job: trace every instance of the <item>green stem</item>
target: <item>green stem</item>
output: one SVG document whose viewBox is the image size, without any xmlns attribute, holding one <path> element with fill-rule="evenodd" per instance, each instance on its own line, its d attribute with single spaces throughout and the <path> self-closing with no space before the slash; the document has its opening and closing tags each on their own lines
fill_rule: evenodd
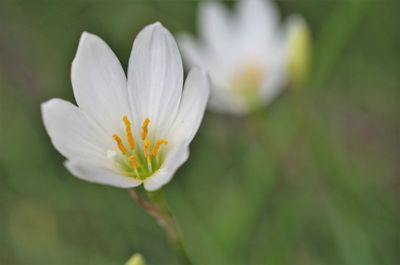
<svg viewBox="0 0 400 265">
<path fill-rule="evenodd" d="M 192 264 L 192 263 L 185 249 L 182 238 L 180 229 L 173 215 L 169 210 L 162 194 L 161 190 L 154 192 L 149 192 L 147 193 L 149 200 L 143 199 L 135 189 L 128 189 L 128 191 L 133 200 L 137 202 L 147 213 L 155 218 L 160 226 L 164 229 L 170 244 L 182 264 Z"/>
</svg>

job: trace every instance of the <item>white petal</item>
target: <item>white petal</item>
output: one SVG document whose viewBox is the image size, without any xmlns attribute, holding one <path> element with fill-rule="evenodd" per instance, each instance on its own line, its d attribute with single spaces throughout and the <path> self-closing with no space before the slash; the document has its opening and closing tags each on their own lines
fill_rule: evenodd
<svg viewBox="0 0 400 265">
<path fill-rule="evenodd" d="M 149 191 L 153 191 L 159 189 L 170 181 L 174 175 L 177 169 L 188 159 L 189 155 L 188 145 L 182 145 L 176 147 L 171 150 L 163 164 L 159 170 L 155 174 L 144 181 L 144 188 Z"/>
<path fill-rule="evenodd" d="M 270 0 L 243 0 L 238 3 L 237 9 L 238 17 L 237 26 L 238 30 L 237 33 L 238 40 L 241 44 L 241 52 L 250 55 L 257 55 L 260 51 L 270 50 L 269 43 L 273 37 L 278 25 L 278 12 L 274 3 Z"/>
<path fill-rule="evenodd" d="M 138 116 L 137 122 L 142 123 L 145 117 L 150 117 L 150 133 L 156 130 L 161 134 L 169 128 L 175 117 L 179 104 L 182 92 L 183 76 L 183 70 L 181 57 L 176 43 L 173 37 L 161 24 L 157 22 L 144 28 L 138 35 L 134 42 L 131 55 L 129 62 L 128 76 L 129 96 L 131 101 L 131 105 Z"/>
<path fill-rule="evenodd" d="M 182 53 L 183 59 L 188 69 L 190 69 L 194 67 L 198 67 L 207 70 L 213 80 L 220 84 L 226 84 L 230 73 L 229 70 L 232 66 L 237 65 L 233 61 L 237 57 L 233 56 L 227 60 L 218 59 L 218 56 L 206 49 L 202 44 L 197 42 L 190 36 L 186 34 L 180 34 L 178 37 L 178 42 Z"/>
<path fill-rule="evenodd" d="M 268 75 L 261 90 L 261 97 L 263 102 L 267 104 L 269 104 L 275 97 L 279 95 L 280 92 L 284 89 L 287 82 L 287 76 L 286 65 L 280 64 L 282 65 L 276 65 L 268 71 L 267 75 Z"/>
<path fill-rule="evenodd" d="M 234 38 L 233 32 L 234 30 L 234 26 L 230 17 L 228 11 L 221 3 L 208 1 L 205 1 L 200 3 L 199 18 L 198 17 L 199 25 L 199 30 L 200 35 L 204 41 L 209 50 L 213 55 L 218 60 L 228 61 L 234 58 L 233 54 L 234 50 L 235 44 L 238 40 Z"/>
<path fill-rule="evenodd" d="M 106 141 L 104 141 L 105 133 L 98 128 L 95 128 L 93 123 L 91 123 L 79 108 L 68 102 L 60 99 L 51 99 L 41 105 L 42 117 L 45 127 L 55 148 L 64 156 L 69 159 L 77 159 L 91 161 L 94 163 L 102 163 L 105 158 L 105 150 L 107 150 Z"/>
<path fill-rule="evenodd" d="M 64 164 L 67 169 L 75 176 L 83 180 L 90 182 L 107 185 L 120 188 L 130 188 L 139 186 L 142 182 L 128 177 L 119 175 L 110 170 L 88 164 L 83 163 L 75 161 L 66 161 Z"/>
<path fill-rule="evenodd" d="M 197 68 L 193 68 L 189 73 L 185 83 L 183 94 L 179 110 L 173 125 L 170 131 L 170 137 L 176 141 L 174 142 L 182 142 L 189 143 L 193 138 L 199 127 L 204 114 L 209 95 L 209 82 L 207 74 L 203 71 Z"/>
<path fill-rule="evenodd" d="M 226 93 L 226 90 L 219 89 L 220 93 L 211 93 L 210 99 L 208 103 L 208 108 L 213 111 L 222 113 L 226 113 L 231 115 L 242 116 L 248 113 L 249 112 L 249 108 L 248 108 L 242 104 L 239 104 L 236 99 L 233 98 L 231 94 Z M 210 91 L 215 92 L 216 90 L 217 89 L 213 89 Z"/>
<path fill-rule="evenodd" d="M 116 132 L 116 129 L 122 127 L 122 117 L 129 112 L 126 84 L 126 78 L 120 63 L 115 55 L 105 42 L 97 36 L 89 33 L 84 32 L 81 37 L 77 53 L 72 65 L 71 76 L 75 98 L 79 107 L 91 118 L 101 126 L 111 135 Z"/>
<path fill-rule="evenodd" d="M 204 60 L 204 55 L 199 46 L 192 37 L 187 34 L 180 34 L 177 38 L 178 43 L 180 50 L 181 51 L 184 63 L 190 67 L 187 68 L 196 67 L 194 66 L 201 67 L 201 68 L 205 67 Z"/>
<path fill-rule="evenodd" d="M 263 31 L 266 35 L 274 31 L 277 25 L 279 17 L 277 8 L 275 3 L 271 0 L 243 0 L 238 2 L 237 8 L 237 12 L 239 21 L 239 25 L 243 31 L 242 33 L 252 33 L 256 34 Z"/>
<path fill-rule="evenodd" d="M 288 79 L 287 73 L 288 67 L 288 57 L 289 53 L 288 44 L 288 39 L 286 36 L 282 36 L 282 34 L 277 34 L 277 36 L 275 44 L 274 53 L 270 55 L 269 60 L 267 63 L 266 76 L 263 86 L 261 90 L 261 96 L 262 100 L 266 103 L 270 103 L 283 89 L 287 83 Z M 288 32 L 284 32 L 285 34 Z"/>
</svg>

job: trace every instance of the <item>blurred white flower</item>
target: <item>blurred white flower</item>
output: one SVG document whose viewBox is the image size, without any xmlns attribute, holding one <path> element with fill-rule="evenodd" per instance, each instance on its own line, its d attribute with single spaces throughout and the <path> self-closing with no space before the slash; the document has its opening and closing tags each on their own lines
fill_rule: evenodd
<svg viewBox="0 0 400 265">
<path fill-rule="evenodd" d="M 130 57 L 127 78 L 116 56 L 103 40 L 93 34 L 87 33 L 82 34 L 76 56 L 72 64 L 71 77 L 75 99 L 79 107 L 60 99 L 52 99 L 42 104 L 42 114 L 45 127 L 56 149 L 67 158 L 65 165 L 73 175 L 84 180 L 123 188 L 135 187 L 143 183 L 146 190 L 155 190 L 169 182 L 177 168 L 187 160 L 189 154 L 188 146 L 197 131 L 203 116 L 209 92 L 208 78 L 202 70 L 193 69 L 186 79 L 183 91 L 183 71 L 181 58 L 174 37 L 158 22 L 144 28 L 135 39 Z"/>
<path fill-rule="evenodd" d="M 198 22 L 200 39 L 198 43 L 186 34 L 181 34 L 178 38 L 184 61 L 189 66 L 199 66 L 208 70 L 211 78 L 211 95 L 209 103 L 209 107 L 215 110 L 240 115 L 245 114 L 256 108 L 271 102 L 283 88 L 287 82 L 287 76 L 289 45 L 289 29 L 280 27 L 278 12 L 273 2 L 269 0 L 242 0 L 237 3 L 234 14 L 230 14 L 227 9 L 222 3 L 208 1 L 200 2 Z"/>
</svg>

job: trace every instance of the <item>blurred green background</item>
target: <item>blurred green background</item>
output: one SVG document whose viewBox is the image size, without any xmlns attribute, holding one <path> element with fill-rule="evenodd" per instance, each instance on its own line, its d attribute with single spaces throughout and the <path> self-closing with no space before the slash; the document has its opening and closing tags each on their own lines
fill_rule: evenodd
<svg viewBox="0 0 400 265">
<path fill-rule="evenodd" d="M 245 119 L 237 119 L 207 112 L 200 130 L 191 147 L 191 157 L 165 189 L 166 197 L 182 228 L 186 245 L 192 259 L 196 264 L 400 264 L 400 258 L 400 122 L 400 33 L 399 0 L 325 0 L 305 1 L 283 0 L 277 2 L 284 18 L 293 13 L 301 13 L 309 23 L 313 36 L 313 65 L 308 84 L 295 89 L 290 88 L 271 105 Z M 125 190 L 87 183 L 70 175 L 62 164 L 64 159 L 52 146 L 42 124 L 39 109 L 40 103 L 50 98 L 58 97 L 74 101 L 70 81 L 70 66 L 76 50 L 81 32 L 85 30 L 99 35 L 111 46 L 126 69 L 133 39 L 144 26 L 158 20 L 174 33 L 187 30 L 195 33 L 196 1 L 170 0 L 126 1 L 87 0 L 83 1 L 17 0 L 0 0 L 0 264 L 122 264 L 135 252 L 141 252 L 150 264 L 169 264 L 178 262 L 168 246 L 163 230 L 133 202 Z"/>
</svg>

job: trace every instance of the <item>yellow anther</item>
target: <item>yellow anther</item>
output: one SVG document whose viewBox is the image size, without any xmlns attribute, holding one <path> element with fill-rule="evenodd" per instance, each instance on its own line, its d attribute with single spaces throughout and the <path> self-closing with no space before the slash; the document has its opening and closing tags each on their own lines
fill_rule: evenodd
<svg viewBox="0 0 400 265">
<path fill-rule="evenodd" d="M 146 158 L 150 157 L 151 155 L 150 147 L 151 143 L 152 142 L 148 139 L 147 138 L 144 142 L 144 154 Z"/>
<path fill-rule="evenodd" d="M 119 149 L 124 156 L 127 152 L 127 151 L 123 143 L 122 142 L 121 138 L 116 134 L 113 134 L 113 137 L 114 139 L 117 143 Z"/>
<path fill-rule="evenodd" d="M 131 149 L 134 149 L 135 147 L 135 143 L 134 138 L 132 133 L 131 124 L 131 123 L 128 117 L 125 115 L 124 117 L 123 115 L 123 119 L 126 129 L 127 140 L 129 145 Z"/>
<path fill-rule="evenodd" d="M 146 138 L 144 142 L 144 155 L 147 161 L 148 168 L 151 172 L 152 171 L 151 156 L 150 145 L 151 147 L 151 142 L 150 140 Z"/>
<path fill-rule="evenodd" d="M 148 125 L 150 121 L 150 119 L 146 117 L 146 119 L 144 121 L 142 125 L 142 129 L 141 138 L 143 140 L 145 140 L 148 134 Z"/>
<path fill-rule="evenodd" d="M 164 139 L 159 139 L 155 144 L 152 150 L 152 154 L 155 158 L 157 155 L 161 145 L 163 144 L 167 145 L 165 144 L 168 144 L 168 141 Z"/>
<path fill-rule="evenodd" d="M 133 155 L 132 155 L 128 157 L 129 161 L 130 161 L 131 165 L 134 169 L 136 169 L 140 167 L 140 164 L 136 157 Z"/>
<path fill-rule="evenodd" d="M 135 173 L 137 178 L 141 178 L 140 177 L 139 173 L 137 169 L 141 166 L 137 159 L 134 155 L 132 155 L 128 157 L 128 159 L 130 162 L 133 169 Z"/>
</svg>

